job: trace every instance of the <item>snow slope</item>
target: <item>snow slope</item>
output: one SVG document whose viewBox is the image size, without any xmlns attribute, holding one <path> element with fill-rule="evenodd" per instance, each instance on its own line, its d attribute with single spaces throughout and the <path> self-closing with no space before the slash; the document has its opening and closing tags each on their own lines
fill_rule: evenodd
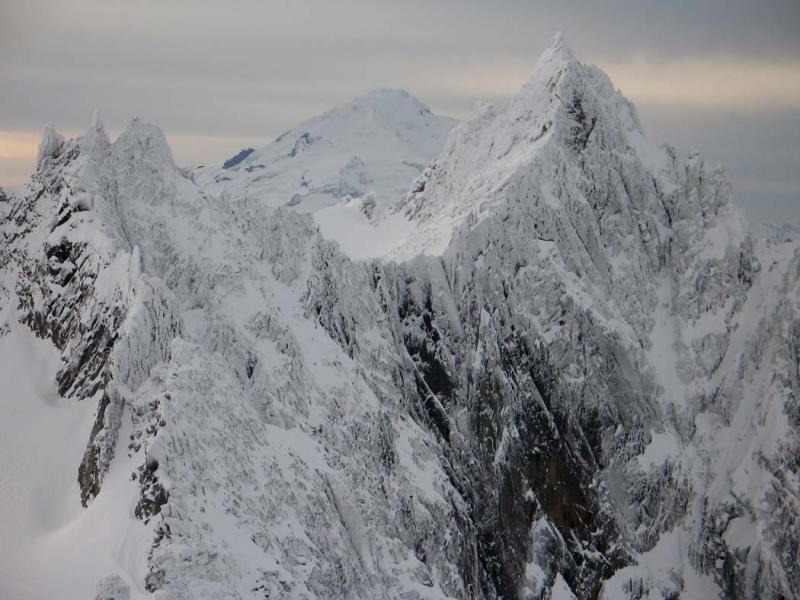
<svg viewBox="0 0 800 600">
<path fill-rule="evenodd" d="M 35 174 L 26 191 L 0 201 L 3 372 L 19 391 L 2 398 L 8 416 L 2 455 L 30 468 L 2 467 L 3 528 L 20 541 L 0 583 L 2 593 L 40 599 L 62 581 L 61 597 L 84 599 L 95 581 L 99 597 L 214 598 L 789 598 L 800 585 L 798 485 L 800 252 L 796 241 L 751 241 L 722 170 L 696 154 L 648 144 L 633 108 L 598 68 L 582 64 L 557 35 L 521 91 L 505 108 L 483 107 L 452 131 L 442 153 L 417 175 L 451 126 L 402 92 L 379 91 L 297 127 L 267 147 L 232 158 L 225 168 L 177 169 L 160 129 L 135 119 L 113 144 L 96 116 L 84 137 L 67 141 L 47 126 Z M 44 484 L 49 492 L 31 513 L 24 501 Z M 63 435 L 63 445 L 37 441 Z"/>
</svg>

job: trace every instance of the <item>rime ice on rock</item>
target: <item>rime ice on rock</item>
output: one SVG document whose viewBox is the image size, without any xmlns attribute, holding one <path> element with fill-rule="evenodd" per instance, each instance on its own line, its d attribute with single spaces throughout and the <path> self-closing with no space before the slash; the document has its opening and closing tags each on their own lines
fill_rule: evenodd
<svg viewBox="0 0 800 600">
<path fill-rule="evenodd" d="M 52 122 L 48 122 L 43 128 L 42 135 L 38 148 L 36 165 L 37 171 L 41 168 L 45 160 L 53 158 L 57 154 L 64 144 L 64 137 L 54 129 Z"/>
<path fill-rule="evenodd" d="M 129 600 L 130 596 L 130 589 L 118 575 L 110 575 L 105 577 L 98 582 L 95 600 Z"/>
<path fill-rule="evenodd" d="M 558 35 L 526 84 L 506 108 L 483 106 L 453 130 L 442 154 L 428 164 L 392 217 L 386 192 L 410 172 L 408 148 L 423 142 L 425 156 L 448 127 L 401 91 L 379 91 L 298 127 L 224 171 L 197 169 L 190 179 L 178 171 L 159 128 L 136 120 L 110 145 L 97 118 L 82 140 L 66 142 L 46 127 L 37 175 L 2 224 L 2 297 L 39 336 L 51 340 L 62 356 L 57 381 L 62 396 L 97 406 L 78 475 L 87 516 L 114 504 L 126 516 L 104 554 L 127 549 L 125 580 L 161 597 L 454 598 L 636 598 L 688 594 L 746 599 L 789 597 L 800 585 L 797 567 L 798 376 L 800 256 L 794 243 L 755 244 L 746 236 L 723 172 L 698 156 L 652 146 L 644 137 L 634 109 L 599 69 L 581 64 Z M 391 259 L 356 261 L 320 234 L 334 217 L 396 242 L 375 253 Z M 354 130 L 383 152 L 378 169 L 346 142 Z M 314 217 L 300 213 L 319 200 Z M 406 123 L 410 138 L 395 145 Z M 126 545 L 144 536 L 146 548 Z"/>
</svg>

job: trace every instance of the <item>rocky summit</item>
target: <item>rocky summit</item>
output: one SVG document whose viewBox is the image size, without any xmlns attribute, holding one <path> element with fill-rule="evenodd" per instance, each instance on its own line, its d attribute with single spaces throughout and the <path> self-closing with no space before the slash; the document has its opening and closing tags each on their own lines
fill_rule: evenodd
<svg viewBox="0 0 800 600">
<path fill-rule="evenodd" d="M 16 553 L 0 567 L 0 595 L 7 598 L 458 599 L 500 600 L 790 599 L 800 590 L 800 253 L 797 240 L 753 237 L 735 205 L 724 171 L 698 154 L 648 142 L 635 110 L 600 69 L 580 62 L 559 34 L 537 62 L 529 80 L 506 107 L 482 105 L 462 124 L 437 115 L 402 90 L 379 90 L 299 125 L 261 149 L 248 148 L 220 164 L 178 169 L 160 128 L 135 118 L 113 143 L 97 114 L 85 136 L 69 140 L 45 126 L 35 172 L 24 190 L 0 194 L 0 355 L 4 420 L 0 427 L 0 523 Z"/>
</svg>

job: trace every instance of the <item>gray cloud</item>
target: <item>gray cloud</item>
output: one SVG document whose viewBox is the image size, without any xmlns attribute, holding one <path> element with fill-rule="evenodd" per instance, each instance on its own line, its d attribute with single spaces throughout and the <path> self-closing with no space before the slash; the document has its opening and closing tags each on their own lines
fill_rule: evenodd
<svg viewBox="0 0 800 600">
<path fill-rule="evenodd" d="M 464 117 L 479 98 L 503 103 L 522 81 L 555 31 L 561 30 L 582 60 L 601 64 L 638 105 L 646 127 L 655 138 L 697 147 L 727 166 L 741 194 L 759 195 L 759 206 L 773 200 L 800 216 L 799 110 L 793 110 L 797 87 L 782 83 L 800 64 L 800 4 L 795 0 L 761 2 L 740 0 L 672 1 L 601 0 L 593 3 L 506 1 L 379 2 L 363 0 L 210 2 L 205 0 L 75 0 L 68 3 L 0 0 L 0 131 L 34 132 L 49 118 L 62 130 L 79 131 L 87 127 L 93 108 L 100 108 L 110 129 L 119 131 L 133 114 L 152 120 L 166 129 L 179 161 L 218 160 L 242 145 L 269 139 L 301 120 L 378 86 L 404 87 L 442 113 Z M 0 151 L 0 182 L 21 179 L 23 159 Z M 713 86 L 698 85 L 715 64 L 722 65 Z M 763 90 L 746 90 L 748 82 L 757 80 Z M 719 107 L 714 109 L 713 91 L 718 87 Z"/>
</svg>

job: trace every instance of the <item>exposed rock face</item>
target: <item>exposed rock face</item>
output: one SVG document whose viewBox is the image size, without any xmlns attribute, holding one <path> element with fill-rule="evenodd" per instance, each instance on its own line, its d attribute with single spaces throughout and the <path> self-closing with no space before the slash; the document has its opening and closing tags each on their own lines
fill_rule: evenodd
<svg viewBox="0 0 800 600">
<path fill-rule="evenodd" d="M 18 202 L 4 226 L 7 259 L 19 275 L 16 283 L 21 319 L 41 337 L 49 338 L 62 351 L 63 365 L 57 376 L 60 395 L 92 400 L 98 403 L 96 418 L 78 476 L 84 505 L 99 492 L 103 476 L 113 458 L 120 422 L 125 388 L 138 386 L 153 365 L 165 358 L 166 343 L 181 331 L 164 285 L 141 274 L 140 250 L 127 239 L 125 212 L 109 189 L 118 192 L 120 185 L 126 186 L 126 200 L 140 194 L 152 201 L 162 196 L 155 174 L 171 168 L 164 180 L 176 176 L 162 132 L 153 129 L 167 154 L 155 152 L 147 134 L 135 134 L 136 122 L 111 146 L 97 115 L 86 137 L 61 144 L 57 153 L 47 151 L 49 165 L 34 175 L 26 197 Z M 59 139 L 59 134 L 47 128 L 42 147 L 54 145 L 46 140 Z M 123 175 L 117 174 L 118 164 L 125 164 Z M 146 158 L 138 162 L 137 150 Z"/>
<path fill-rule="evenodd" d="M 59 347 L 64 361 L 57 378 L 62 395 L 97 403 L 96 418 L 78 476 L 84 505 L 100 494 L 124 430 L 140 493 L 129 501 L 141 527 L 152 527 L 153 538 L 140 588 L 159 598 L 664 598 L 688 594 L 738 598 L 789 598 L 800 585 L 797 500 L 800 369 L 800 254 L 789 243 L 756 246 L 745 234 L 723 173 L 693 153 L 681 159 L 673 148 L 654 148 L 644 139 L 635 111 L 598 69 L 581 64 L 558 36 L 519 95 L 504 109 L 484 107 L 453 131 L 442 155 L 430 164 L 398 207 L 412 221 L 412 232 L 384 260 L 353 261 L 320 235 L 310 217 L 247 193 L 223 193 L 178 172 L 159 129 L 135 120 L 112 145 L 97 118 L 84 138 L 63 143 L 48 129 L 42 163 L 26 194 L 3 208 L 3 300 L 19 302 L 23 322 Z M 98 598 L 130 593 L 122 579 L 109 575 L 98 587 Z M 316 144 L 311 134 L 291 146 L 298 157 Z M 256 166 L 258 150 L 227 170 Z"/>
</svg>

